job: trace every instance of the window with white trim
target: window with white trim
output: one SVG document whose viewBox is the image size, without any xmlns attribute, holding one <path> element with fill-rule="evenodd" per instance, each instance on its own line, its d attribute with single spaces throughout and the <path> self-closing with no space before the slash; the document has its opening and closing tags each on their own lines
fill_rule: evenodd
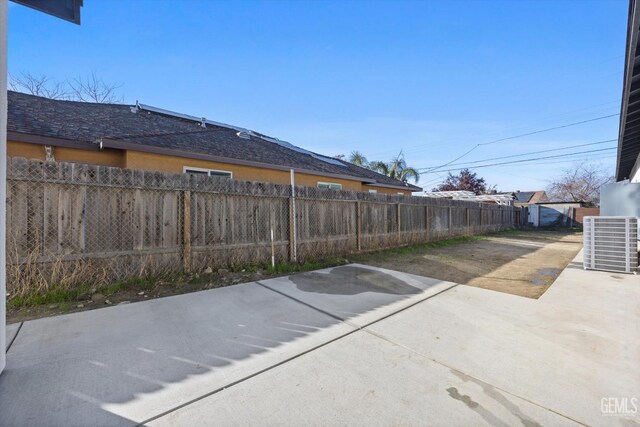
<svg viewBox="0 0 640 427">
<path fill-rule="evenodd" d="M 342 184 L 337 183 L 323 182 L 318 182 L 317 185 L 318 188 L 327 189 L 337 190 L 341 190 L 342 188 Z"/>
<path fill-rule="evenodd" d="M 206 175 L 216 177 L 224 177 L 232 179 L 233 175 L 231 171 L 216 170 L 203 168 L 191 167 L 185 166 L 183 169 L 184 173 L 199 175 Z"/>
<path fill-rule="evenodd" d="M 367 191 L 371 194 L 377 194 L 377 190 L 375 189 L 370 189 Z"/>
</svg>

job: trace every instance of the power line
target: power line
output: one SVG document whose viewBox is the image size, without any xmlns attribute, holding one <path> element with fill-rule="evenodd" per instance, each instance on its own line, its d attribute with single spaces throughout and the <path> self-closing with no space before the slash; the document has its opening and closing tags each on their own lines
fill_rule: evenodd
<svg viewBox="0 0 640 427">
<path fill-rule="evenodd" d="M 536 158 L 516 160 L 507 162 L 503 162 L 485 165 L 479 165 L 474 167 L 475 169 L 480 168 L 510 164 L 520 163 L 546 159 L 563 157 L 581 154 L 600 152 L 605 151 L 618 149 L 615 147 L 602 149 L 592 150 L 557 155 L 540 157 Z M 448 172 L 457 171 L 464 168 L 456 168 L 452 169 L 440 170 L 437 172 Z M 436 173 L 435 171 L 425 171 L 423 172 L 419 172 L 419 174 Z"/>
<path fill-rule="evenodd" d="M 413 154 L 420 153 L 433 149 L 434 147 L 445 146 L 461 140 L 467 140 L 469 137 L 459 137 L 452 140 L 447 141 L 443 143 L 436 144 L 420 145 L 415 147 L 423 147 L 414 150 L 410 148 L 406 151 L 413 155 Z M 518 127 L 514 127 L 503 129 L 503 131 L 506 130 L 513 129 L 513 131 L 517 131 L 524 128 L 526 129 L 526 126 L 520 126 Z M 575 116 L 575 114 L 563 114 L 555 116 L 557 118 L 563 116 L 570 116 L 566 118 L 568 119 L 572 116 Z M 496 132 L 484 132 L 476 136 L 488 135 L 498 133 Z M 530 123 L 531 124 L 536 124 L 542 122 L 547 122 L 550 120 L 537 120 Z M 614 106 L 606 108 L 608 110 L 616 107 Z M 607 111 L 602 111 L 602 115 Z M 597 113 L 594 110 L 593 113 Z M 579 117 L 575 117 L 574 120 Z"/>
<path fill-rule="evenodd" d="M 616 158 L 616 154 L 611 154 L 609 155 L 605 155 L 594 159 L 593 156 L 586 155 L 583 157 L 570 157 L 559 160 L 535 161 L 527 162 L 527 166 L 549 165 L 558 164 L 562 164 L 571 162 L 584 161 L 607 160 Z M 512 164 L 505 164 L 503 165 L 499 165 L 494 167 L 508 167 Z"/>
<path fill-rule="evenodd" d="M 597 108 L 615 103 L 619 105 L 620 101 L 619 100 L 613 100 L 581 108 L 557 113 L 552 115 L 540 117 L 528 123 L 531 125 L 535 125 L 555 119 L 567 117 L 567 119 L 578 119 L 577 115 L 581 115 L 588 112 L 587 110 L 594 110 L 590 113 L 596 113 L 596 110 L 603 110 L 602 108 Z M 432 149 L 436 147 L 447 145 L 463 140 L 469 139 L 466 137 L 457 137 L 437 144 L 422 144 L 406 147 L 408 153 L 413 154 Z M 494 134 L 498 132 L 512 131 L 516 132 L 528 126 L 510 126 L 497 131 L 487 131 L 474 135 L 477 137 Z M 374 156 L 382 155 L 382 151 L 377 153 L 368 153 Z M 605 110 L 615 107 L 616 106 L 606 107 Z M 576 113 L 584 112 L 581 114 L 576 114 Z M 601 115 L 606 112 L 602 111 Z"/>
<path fill-rule="evenodd" d="M 596 161 L 606 161 L 615 159 L 618 156 L 614 153 L 610 154 L 606 153 L 605 154 L 599 155 L 595 159 L 593 155 L 586 154 L 586 155 L 579 154 L 581 155 L 576 154 L 577 157 L 571 157 L 571 156 L 560 159 L 553 159 L 533 160 L 526 162 L 528 166 L 549 165 L 553 165 L 569 163 L 573 162 Z M 508 167 L 512 166 L 512 163 L 507 163 L 507 164 L 492 166 L 495 167 Z"/>
<path fill-rule="evenodd" d="M 619 116 L 619 112 L 615 114 L 612 114 L 589 119 L 581 121 L 553 127 L 530 132 L 509 137 L 499 139 L 483 143 L 479 143 L 466 152 L 460 156 L 451 161 L 436 167 L 431 168 L 431 170 L 435 170 L 450 165 L 456 161 L 464 157 L 479 147 L 484 146 L 528 136 L 565 128 L 579 125 L 617 116 Z"/>
<path fill-rule="evenodd" d="M 540 166 L 549 165 L 564 164 L 572 162 L 576 162 L 593 160 L 593 158 L 588 156 L 583 157 L 573 158 L 566 158 L 562 160 L 548 161 L 531 161 L 530 165 Z M 446 181 L 447 180 L 440 177 L 437 178 L 430 180 L 426 182 L 421 182 L 417 184 L 420 186 L 429 186 L 434 185 L 436 186 Z M 598 161 L 607 160 L 612 160 L 616 158 L 616 154 L 612 154 L 597 158 Z M 523 176 L 513 175 L 519 178 L 532 179 L 540 181 L 545 181 L 539 179 L 527 176 Z M 494 167 L 509 167 L 511 164 L 505 164 L 503 165 L 499 165 Z M 502 171 L 501 174 L 507 174 Z"/>
<path fill-rule="evenodd" d="M 482 162 L 518 157 L 534 154 L 538 154 L 548 152 L 567 150 L 573 148 L 589 146 L 607 143 L 617 141 L 617 139 L 612 139 L 590 143 L 574 145 L 560 148 L 549 149 L 531 152 L 513 155 L 497 157 L 474 161 L 471 161 L 459 163 L 452 163 L 449 165 L 471 164 L 484 163 Z M 426 167 L 418 169 L 419 171 L 433 169 L 438 167 Z"/>
<path fill-rule="evenodd" d="M 619 113 L 615 113 L 590 119 L 572 123 L 549 128 L 535 131 L 514 136 L 510 137 L 503 138 L 488 142 L 479 144 L 477 145 L 482 146 L 489 145 L 504 141 L 537 134 L 551 131 L 574 126 L 582 124 L 600 120 L 617 116 L 619 116 Z"/>
</svg>

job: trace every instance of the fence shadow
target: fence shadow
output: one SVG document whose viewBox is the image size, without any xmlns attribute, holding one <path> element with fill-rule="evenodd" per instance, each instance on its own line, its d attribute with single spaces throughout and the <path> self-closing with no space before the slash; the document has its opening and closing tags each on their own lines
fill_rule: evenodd
<svg viewBox="0 0 640 427">
<path fill-rule="evenodd" d="M 344 335 L 357 330 L 338 319 L 311 308 L 255 283 L 240 285 L 91 311 L 26 322 L 8 354 L 8 364 L 0 379 L 0 425 L 132 425 L 206 394 Z M 342 266 L 323 272 L 315 272 L 292 276 L 292 280 L 305 292 L 349 300 L 341 307 L 341 316 L 353 317 L 419 294 L 439 282 L 425 280 L 422 285 L 382 272 L 355 266 Z"/>
<path fill-rule="evenodd" d="M 516 208 L 461 201 L 296 187 L 295 200 L 289 186 L 59 162 L 43 162 L 9 158 L 7 202 L 10 250 L 10 292 L 33 292 L 31 277 L 38 277 L 37 289 L 47 289 L 65 279 L 64 286 L 73 287 L 98 271 L 103 282 L 169 271 L 190 271 L 243 262 L 268 262 L 273 250 L 278 260 L 305 260 L 381 247 L 390 247 L 511 228 L 514 224 Z M 256 372 L 353 330 L 335 317 L 328 316 L 254 283 L 24 323 L 8 355 L 9 365 L 0 377 L 0 425 L 116 425 L 137 422 L 239 379 L 248 372 Z M 411 297 L 439 281 L 421 287 L 343 267 L 330 282 L 352 283 L 350 287 L 326 286 L 326 279 L 309 274 L 298 286 L 310 293 L 354 298 L 340 312 L 350 318 Z M 83 274 L 76 273 L 76 264 L 83 268 Z M 375 297 L 362 300 L 364 294 Z"/>
</svg>

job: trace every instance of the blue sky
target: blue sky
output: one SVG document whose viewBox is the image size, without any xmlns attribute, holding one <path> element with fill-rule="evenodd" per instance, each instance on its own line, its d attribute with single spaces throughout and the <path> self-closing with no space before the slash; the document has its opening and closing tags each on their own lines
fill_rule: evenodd
<svg viewBox="0 0 640 427">
<path fill-rule="evenodd" d="M 26 71 L 62 79 L 95 72 L 106 81 L 118 83 L 126 103 L 139 102 L 258 130 L 326 155 L 347 154 L 358 149 L 370 159 L 388 160 L 402 149 L 409 163 L 417 168 L 433 167 L 451 161 L 477 144 L 619 112 L 628 1 L 425 1 L 417 2 L 339 1 L 241 1 L 85 0 L 79 27 L 10 2 L 9 12 L 9 72 Z M 507 156 L 617 138 L 618 116 L 581 125 L 479 147 L 459 162 Z M 549 179 L 576 161 L 569 157 L 474 170 L 501 190 L 531 190 L 545 187 Z M 601 163 L 614 173 L 614 150 L 573 157 Z M 430 189 L 447 173 L 422 175 L 420 184 Z M 539 155 L 543 156 L 616 146 L 614 142 Z"/>
</svg>

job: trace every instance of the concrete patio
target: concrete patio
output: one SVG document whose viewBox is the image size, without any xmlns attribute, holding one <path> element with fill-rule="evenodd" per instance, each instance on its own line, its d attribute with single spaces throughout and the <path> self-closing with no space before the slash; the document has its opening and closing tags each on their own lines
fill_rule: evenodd
<svg viewBox="0 0 640 427">
<path fill-rule="evenodd" d="M 541 298 L 536 300 L 360 265 L 351 265 L 207 291 L 10 325 L 8 332 L 8 366 L 0 378 L 0 425 L 195 425 L 298 424 L 543 425 L 583 424 L 596 425 L 632 425 L 640 422 L 640 414 L 604 415 L 601 410 L 601 398 L 640 398 L 640 279 L 636 276 L 582 270 L 580 254 Z"/>
</svg>

